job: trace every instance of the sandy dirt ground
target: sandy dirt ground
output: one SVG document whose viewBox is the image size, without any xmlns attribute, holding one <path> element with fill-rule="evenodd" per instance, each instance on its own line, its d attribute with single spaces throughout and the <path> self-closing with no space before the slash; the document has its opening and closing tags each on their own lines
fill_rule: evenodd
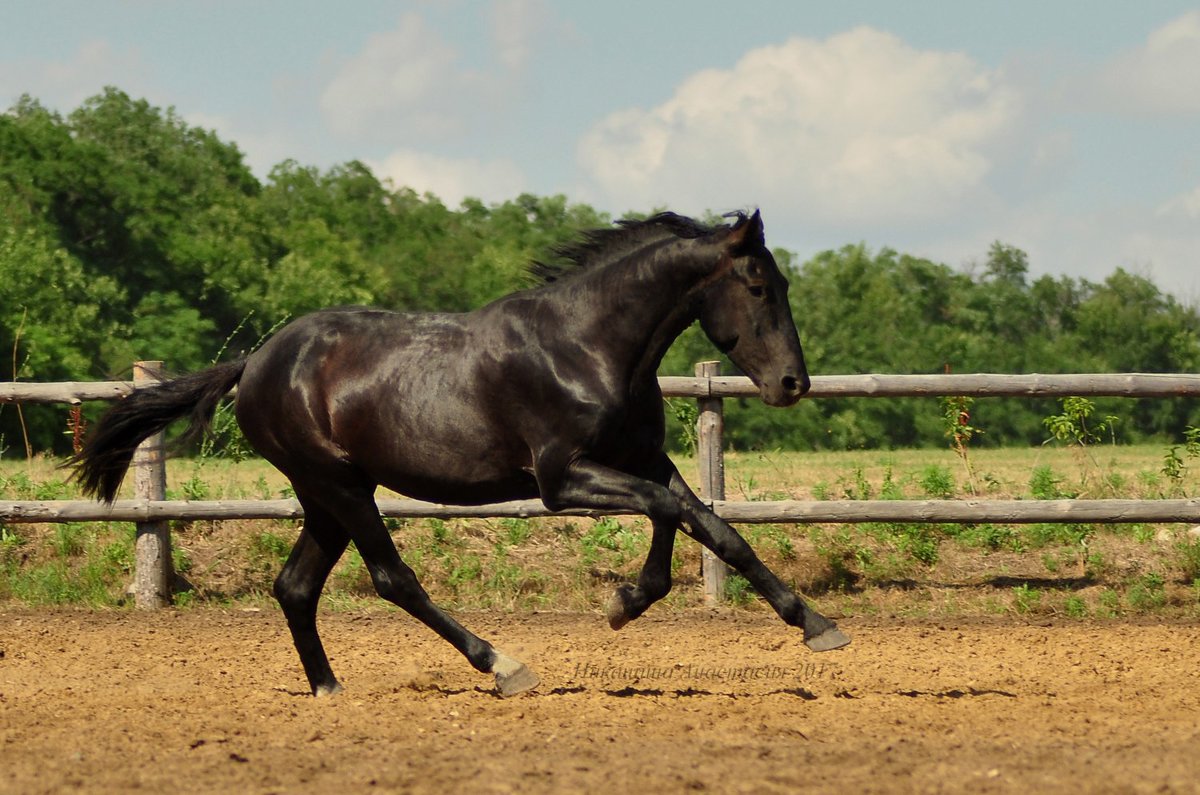
<svg viewBox="0 0 1200 795">
<path fill-rule="evenodd" d="M 1147 623 L 841 620 L 855 642 L 844 650 L 814 656 L 773 614 L 707 610 L 652 613 L 614 634 L 597 615 L 466 613 L 462 621 L 538 671 L 543 681 L 535 692 L 504 700 L 448 646 L 403 614 L 381 611 L 324 614 L 321 623 L 334 668 L 348 689 L 338 697 L 309 697 L 283 621 L 278 611 L 201 609 L 157 613 L 0 610 L 0 792 L 428 792 L 703 791 L 726 792 L 1200 792 L 1200 625 Z"/>
</svg>

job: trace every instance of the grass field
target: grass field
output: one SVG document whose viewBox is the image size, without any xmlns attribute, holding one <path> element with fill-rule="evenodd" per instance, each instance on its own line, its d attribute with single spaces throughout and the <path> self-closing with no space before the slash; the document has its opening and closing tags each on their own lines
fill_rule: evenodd
<svg viewBox="0 0 1200 795">
<path fill-rule="evenodd" d="M 868 523 L 853 525 L 748 525 L 740 529 L 772 568 L 834 615 L 964 615 L 1014 612 L 1085 617 L 1127 615 L 1200 616 L 1200 537 L 1181 526 L 1045 524 L 1021 526 Z M 1156 498 L 1200 495 L 1200 461 L 1176 451 L 1172 467 L 1166 446 L 1099 446 L 1081 450 L 1050 446 L 1032 449 L 971 451 L 969 467 L 951 450 L 728 454 L 725 462 L 728 499 L 757 499 Z M 649 543 L 644 519 L 531 519 L 388 521 L 405 558 L 438 601 L 457 609 L 598 609 L 616 582 L 635 578 Z M 0 602 L 121 606 L 132 565 L 133 525 L 121 523 L 75 523 L 56 525 L 0 525 Z M 177 604 L 263 602 L 299 528 L 295 521 L 174 522 L 175 565 L 182 577 Z M 262 461 L 176 460 L 169 464 L 168 497 L 192 499 L 273 498 L 288 494 L 286 480 Z M 79 496 L 55 460 L 0 461 L 0 499 L 67 499 Z M 327 603 L 334 607 L 376 604 L 362 560 L 351 549 L 329 580 Z M 680 538 L 674 561 L 676 587 L 666 601 L 668 609 L 699 604 L 699 553 L 693 542 Z M 767 609 L 742 580 L 734 577 L 728 595 L 733 603 L 752 610 Z M 680 470 L 692 478 L 695 462 L 681 458 Z"/>
</svg>

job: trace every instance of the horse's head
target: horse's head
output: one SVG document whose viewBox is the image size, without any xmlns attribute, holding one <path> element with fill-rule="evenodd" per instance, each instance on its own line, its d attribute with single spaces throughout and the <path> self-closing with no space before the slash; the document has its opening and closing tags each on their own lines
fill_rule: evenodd
<svg viewBox="0 0 1200 795">
<path fill-rule="evenodd" d="M 751 217 L 743 217 L 717 242 L 722 248 L 720 260 L 705 289 L 699 321 L 708 338 L 759 387 L 761 400 L 772 406 L 792 406 L 809 388 L 810 382 L 787 296 L 788 284 L 765 244 L 760 214 L 756 211 Z"/>
</svg>

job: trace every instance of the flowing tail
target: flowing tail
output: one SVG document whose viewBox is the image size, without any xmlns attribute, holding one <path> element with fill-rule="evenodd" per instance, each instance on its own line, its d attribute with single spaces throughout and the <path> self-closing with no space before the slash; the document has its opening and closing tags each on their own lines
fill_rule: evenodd
<svg viewBox="0 0 1200 795">
<path fill-rule="evenodd" d="M 136 390 L 107 411 L 89 435 L 81 451 L 68 462 L 85 493 L 108 503 L 113 503 L 138 445 L 176 420 L 189 416 L 190 423 L 185 436 L 201 433 L 210 424 L 218 402 L 239 382 L 246 365 L 245 359 L 217 365 L 209 369 Z"/>
</svg>

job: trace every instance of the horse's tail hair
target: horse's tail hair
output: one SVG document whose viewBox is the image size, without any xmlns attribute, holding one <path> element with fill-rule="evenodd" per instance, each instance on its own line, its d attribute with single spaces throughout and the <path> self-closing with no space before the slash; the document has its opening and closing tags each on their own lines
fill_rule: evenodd
<svg viewBox="0 0 1200 795">
<path fill-rule="evenodd" d="M 243 359 L 217 365 L 208 369 L 135 390 L 107 411 L 92 430 L 79 453 L 67 461 L 84 493 L 112 504 L 138 445 L 176 420 L 189 416 L 190 422 L 184 438 L 199 434 L 207 428 L 221 398 L 239 382 L 247 362 Z"/>
</svg>

